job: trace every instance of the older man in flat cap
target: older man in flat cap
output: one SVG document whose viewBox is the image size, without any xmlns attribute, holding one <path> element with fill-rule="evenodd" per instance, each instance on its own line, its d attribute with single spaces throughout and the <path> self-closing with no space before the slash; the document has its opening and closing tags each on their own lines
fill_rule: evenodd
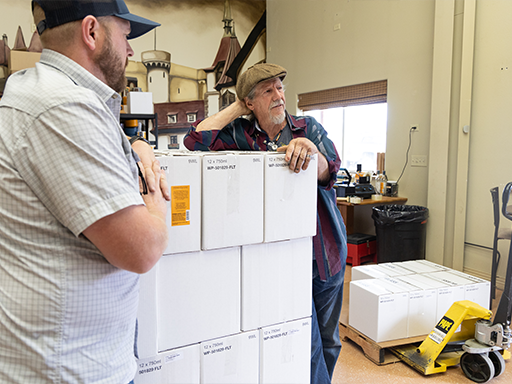
<svg viewBox="0 0 512 384">
<path fill-rule="evenodd" d="M 131 147 L 120 126 L 119 117 L 121 98 L 119 93 L 126 86 L 125 69 L 128 58 L 134 54 L 127 40 L 148 32 L 159 24 L 130 13 L 123 0 L 33 0 L 32 5 L 34 20 L 44 49 L 37 66 L 9 76 L 0 106 L 0 231 L 0 382 L 4 384 L 59 383 L 108 383 L 127 384 L 134 379 L 136 368 L 134 345 L 138 297 L 138 278 L 158 261 L 167 243 L 167 228 L 165 223 L 167 190 L 151 148 L 145 141 L 136 139 Z M 139 175 L 145 176 L 148 188 L 140 190 Z"/>
<path fill-rule="evenodd" d="M 287 73 L 285 69 L 279 65 L 264 63 L 253 66 L 241 75 L 236 86 L 238 100 L 216 114 L 194 124 L 184 140 L 185 145 L 188 149 L 205 151 L 234 150 L 275 151 L 284 152 L 290 168 L 297 173 L 308 168 L 311 155 L 318 154 L 318 196 L 317 233 L 313 240 L 313 281 L 311 383 L 319 384 L 330 383 L 334 369 L 341 347 L 338 331 L 338 325 L 342 302 L 344 273 L 347 250 L 345 225 L 336 205 L 336 196 L 333 187 L 341 161 L 334 145 L 328 138 L 325 130 L 314 118 L 292 116 L 286 111 L 283 81 Z"/>
</svg>

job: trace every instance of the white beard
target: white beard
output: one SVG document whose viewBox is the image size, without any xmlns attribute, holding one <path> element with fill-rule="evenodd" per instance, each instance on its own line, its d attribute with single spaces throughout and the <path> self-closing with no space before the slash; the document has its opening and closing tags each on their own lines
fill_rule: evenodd
<svg viewBox="0 0 512 384">
<path fill-rule="evenodd" d="M 285 113 L 283 113 L 281 114 L 276 116 L 270 115 L 270 119 L 272 123 L 277 125 L 278 124 L 282 124 L 284 122 L 286 115 L 285 117 Z"/>
</svg>

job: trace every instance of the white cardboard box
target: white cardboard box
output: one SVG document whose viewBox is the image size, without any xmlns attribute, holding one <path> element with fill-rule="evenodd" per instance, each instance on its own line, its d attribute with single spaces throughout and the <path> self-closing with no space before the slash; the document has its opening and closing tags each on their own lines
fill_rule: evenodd
<svg viewBox="0 0 512 384">
<path fill-rule="evenodd" d="M 141 276 L 138 321 L 138 346 L 140 358 L 150 357 L 164 351 L 240 332 L 240 248 L 235 247 L 218 250 L 184 253 L 163 256 L 150 272 Z"/>
<path fill-rule="evenodd" d="M 435 310 L 437 303 L 437 290 L 426 286 L 426 285 L 414 280 L 414 275 L 408 275 L 404 276 L 399 276 L 395 278 L 385 278 L 385 280 L 402 288 L 409 292 L 409 304 L 407 333 L 408 337 L 413 337 L 423 335 L 427 335 L 437 323 L 436 311 Z"/>
<path fill-rule="evenodd" d="M 450 268 L 444 266 L 436 263 L 434 263 L 424 259 L 417 260 L 418 263 L 421 263 L 437 269 L 438 271 L 449 270 Z"/>
<path fill-rule="evenodd" d="M 137 372 L 133 382 L 136 384 L 181 384 L 185 383 L 190 384 L 200 384 L 200 348 L 199 344 L 193 345 L 161 353 L 153 357 L 138 360 Z"/>
<path fill-rule="evenodd" d="M 243 331 L 253 330 L 264 326 L 311 316 L 312 298 L 312 242 L 310 237 L 277 242 L 242 246 L 241 258 L 242 276 L 241 327 Z"/>
<path fill-rule="evenodd" d="M 410 297 L 410 306 L 418 306 L 417 312 L 418 318 L 415 323 L 411 323 L 411 319 L 409 319 L 409 334 L 426 335 L 432 330 L 439 320 L 437 310 L 438 292 L 440 288 L 437 288 L 435 282 L 433 285 L 429 280 L 425 281 L 424 276 L 414 274 L 412 275 L 400 276 L 395 279 L 403 281 L 420 289 L 423 294 L 423 299 L 418 295 L 418 291 L 411 292 Z M 415 299 L 419 299 L 416 302 Z"/>
<path fill-rule="evenodd" d="M 265 180 L 264 209 L 264 242 L 270 242 L 316 235 L 317 215 L 317 155 L 312 155 L 308 170 L 295 173 L 289 169 L 284 154 L 272 153 L 265 153 L 265 169 L 264 176 Z"/>
<path fill-rule="evenodd" d="M 400 266 L 411 271 L 411 272 L 418 273 L 431 273 L 441 271 L 439 270 L 441 269 L 427 263 L 425 263 L 420 260 L 412 260 L 408 261 L 405 261 L 398 263 Z"/>
<path fill-rule="evenodd" d="M 213 152 L 202 155 L 202 249 L 204 250 L 258 243 L 263 242 L 263 153 L 255 152 L 231 153 Z"/>
<path fill-rule="evenodd" d="M 382 268 L 380 264 L 370 264 L 368 265 L 363 265 L 352 267 L 351 271 L 352 271 L 351 281 L 363 280 L 366 279 L 381 278 L 385 277 L 390 276 L 390 274 L 394 276 L 396 274 L 388 268 Z"/>
<path fill-rule="evenodd" d="M 201 164 L 200 157 L 195 155 L 171 154 L 163 156 L 156 156 L 161 165 L 161 169 L 165 171 L 166 179 L 170 189 L 171 201 L 167 203 L 167 210 L 166 223 L 168 228 L 169 240 L 167 247 L 163 254 L 181 253 L 185 252 L 198 251 L 201 249 Z"/>
<path fill-rule="evenodd" d="M 438 297 L 436 310 L 436 314 L 437 320 L 441 319 L 447 311 L 455 301 L 464 300 L 465 296 L 465 290 L 464 286 L 451 285 L 438 279 L 434 279 L 431 274 L 419 274 L 414 276 L 426 284 L 430 284 L 434 288 L 438 289 Z"/>
<path fill-rule="evenodd" d="M 126 110 L 127 108 L 127 113 L 132 114 L 153 114 L 154 112 L 153 97 L 152 92 L 127 92 L 127 103 Z"/>
<path fill-rule="evenodd" d="M 350 281 L 349 306 L 349 325 L 370 338 L 376 342 L 380 342 L 404 338 L 407 338 L 409 292 L 399 288 L 381 279 L 369 279 L 365 280 Z"/>
<path fill-rule="evenodd" d="M 385 271 L 387 271 L 388 276 L 392 277 L 408 275 L 414 273 L 408 269 L 401 267 L 401 263 L 395 262 L 397 263 L 382 263 L 378 264 L 379 268 L 381 268 Z"/>
<path fill-rule="evenodd" d="M 137 342 L 138 357 L 141 359 L 152 358 L 157 355 L 159 351 L 158 346 L 158 332 L 157 315 L 158 311 L 157 290 L 157 272 L 160 260 L 149 272 L 140 276 L 139 285 L 139 302 L 137 320 L 138 329 L 137 336 Z"/>
<path fill-rule="evenodd" d="M 464 299 L 469 300 L 480 305 L 485 308 L 489 308 L 490 294 L 490 283 L 482 279 L 474 278 L 470 278 L 469 275 L 463 276 L 465 275 L 460 272 L 451 271 L 443 271 L 429 274 L 429 276 L 436 279 L 451 285 L 458 286 L 463 286 L 465 292 Z"/>
<path fill-rule="evenodd" d="M 241 333 L 234 335 L 201 343 L 201 384 L 253 384 L 259 382 L 259 331 Z"/>
<path fill-rule="evenodd" d="M 311 318 L 306 318 L 295 321 L 276 325 L 260 329 L 260 384 L 310 384 L 311 328 Z"/>
</svg>

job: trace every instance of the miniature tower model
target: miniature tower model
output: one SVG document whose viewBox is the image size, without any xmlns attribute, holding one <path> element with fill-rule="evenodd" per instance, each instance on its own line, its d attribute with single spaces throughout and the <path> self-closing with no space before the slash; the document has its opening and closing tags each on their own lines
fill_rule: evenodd
<svg viewBox="0 0 512 384">
<path fill-rule="evenodd" d="M 235 33 L 234 26 L 234 22 L 231 16 L 230 0 L 225 0 L 223 21 L 224 25 L 224 34 L 221 40 L 219 48 L 215 59 L 211 67 L 203 70 L 207 73 L 207 91 L 205 95 L 205 102 L 206 116 L 211 116 L 230 103 L 236 100 L 234 89 L 234 82 L 226 73 L 236 56 L 240 52 L 241 48 Z"/>
<path fill-rule="evenodd" d="M 168 52 L 156 50 L 142 52 L 142 63 L 147 69 L 147 85 L 148 92 L 152 92 L 153 96 L 153 102 L 158 103 L 169 102 L 169 89 L 170 85 L 169 80 L 169 76 L 171 64 L 171 56 Z"/>
</svg>

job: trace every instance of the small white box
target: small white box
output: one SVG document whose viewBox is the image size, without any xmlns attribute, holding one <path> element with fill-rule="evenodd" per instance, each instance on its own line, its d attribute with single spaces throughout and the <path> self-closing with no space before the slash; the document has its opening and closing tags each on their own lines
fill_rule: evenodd
<svg viewBox="0 0 512 384">
<path fill-rule="evenodd" d="M 174 155 L 169 154 L 164 156 L 157 156 L 162 169 L 165 173 L 167 182 L 169 186 L 171 201 L 167 203 L 167 210 L 166 223 L 168 228 L 169 240 L 167 247 L 164 251 L 164 254 L 181 253 L 201 250 L 201 162 L 199 156 L 178 154 Z"/>
<path fill-rule="evenodd" d="M 416 261 L 419 263 L 421 263 L 427 265 L 438 270 L 438 271 L 449 270 L 450 268 L 444 266 L 424 259 L 420 259 Z"/>
<path fill-rule="evenodd" d="M 380 264 L 371 264 L 369 265 L 363 265 L 352 267 L 352 272 L 351 281 L 364 280 L 366 279 L 381 278 L 389 276 L 392 274 L 396 274 L 391 270 L 387 268 L 382 268 Z"/>
<path fill-rule="evenodd" d="M 264 242 L 270 242 L 316 235 L 317 215 L 317 154 L 312 156 L 307 170 L 296 173 L 289 169 L 284 154 L 272 153 L 266 153 L 264 177 L 265 181 L 264 206 Z"/>
<path fill-rule="evenodd" d="M 153 357 L 137 360 L 137 371 L 134 380 L 134 384 L 181 384 L 185 383 L 190 384 L 200 384 L 200 348 L 199 344 L 193 345 L 161 353 Z"/>
<path fill-rule="evenodd" d="M 240 247 L 234 247 L 218 250 L 184 253 L 163 256 L 151 271 L 140 278 L 140 293 L 138 317 L 138 346 L 140 358 L 150 357 L 164 351 L 240 332 Z"/>
<path fill-rule="evenodd" d="M 414 273 L 431 273 L 440 271 L 440 269 L 436 267 L 426 263 L 422 262 L 419 260 L 413 260 L 409 261 L 406 261 L 398 263 L 401 267 L 406 269 Z"/>
<path fill-rule="evenodd" d="M 407 283 L 420 289 L 421 291 L 414 291 L 410 292 L 410 307 L 414 311 L 416 306 L 417 319 L 413 320 L 409 319 L 409 335 L 426 335 L 432 330 L 439 320 L 437 309 L 438 294 L 439 288 L 436 288 L 434 284 L 425 281 L 424 276 L 413 274 L 414 275 L 399 276 L 396 279 Z M 421 298 L 421 292 L 424 298 Z"/>
<path fill-rule="evenodd" d="M 436 311 L 435 310 L 437 303 L 437 290 L 432 288 L 428 288 L 423 284 L 417 282 L 413 285 L 414 279 L 414 275 L 407 275 L 405 276 L 399 276 L 395 278 L 385 278 L 386 281 L 396 285 L 409 292 L 408 331 L 407 333 L 408 337 L 413 337 L 423 335 L 427 335 L 437 323 Z M 402 280 L 404 278 L 410 277 L 410 279 Z"/>
<path fill-rule="evenodd" d="M 153 114 L 154 112 L 153 97 L 152 92 L 127 92 L 127 103 L 126 110 L 127 108 L 127 113 L 132 114 Z"/>
<path fill-rule="evenodd" d="M 136 342 L 137 346 L 138 356 L 141 359 L 152 358 L 158 354 L 158 340 L 157 317 L 158 308 L 157 295 L 157 276 L 158 262 L 150 271 L 140 276 L 139 283 L 139 302 L 137 320 L 138 329 Z"/>
<path fill-rule="evenodd" d="M 380 279 L 367 279 L 367 280 L 350 281 L 349 306 L 349 325 L 370 338 L 376 342 L 380 342 L 404 338 L 407 338 L 409 292 Z"/>
<path fill-rule="evenodd" d="M 217 250 L 171 255 L 162 257 L 158 271 L 158 313 L 159 351 L 165 350 L 227 335 L 240 332 L 240 248 L 234 247 Z"/>
<path fill-rule="evenodd" d="M 252 331 L 209 341 L 201 343 L 201 384 L 253 384 L 259 382 L 259 331 Z"/>
<path fill-rule="evenodd" d="M 243 331 L 251 330 L 277 323 L 311 316 L 312 300 L 312 242 L 311 237 L 278 242 L 243 246 L 241 259 L 242 273 L 242 298 L 241 309 L 242 313 L 241 326 Z"/>
<path fill-rule="evenodd" d="M 414 273 L 408 269 L 402 267 L 400 263 L 380 263 L 382 264 L 378 264 L 379 268 L 382 268 L 382 270 L 387 271 L 388 276 L 392 277 L 408 275 Z"/>
<path fill-rule="evenodd" d="M 414 275 L 416 279 L 430 285 L 434 288 L 438 289 L 438 297 L 436 310 L 436 314 L 437 320 L 441 319 L 455 301 L 464 300 L 465 296 L 465 290 L 464 286 L 451 285 L 438 279 L 431 277 L 433 274 L 418 274 Z"/>
<path fill-rule="evenodd" d="M 260 384 L 310 384 L 311 340 L 311 318 L 306 318 L 295 321 L 262 328 L 260 332 Z"/>
<path fill-rule="evenodd" d="M 490 296 L 490 284 L 488 281 L 467 275 L 451 270 L 449 271 L 443 271 L 430 274 L 429 276 L 436 279 L 451 285 L 458 286 L 463 286 L 465 292 L 464 299 L 478 304 L 485 308 L 489 308 Z"/>
<path fill-rule="evenodd" d="M 244 153 L 207 153 L 202 156 L 202 250 L 204 250 L 258 243 L 263 243 L 263 153 L 254 152 Z"/>
</svg>

